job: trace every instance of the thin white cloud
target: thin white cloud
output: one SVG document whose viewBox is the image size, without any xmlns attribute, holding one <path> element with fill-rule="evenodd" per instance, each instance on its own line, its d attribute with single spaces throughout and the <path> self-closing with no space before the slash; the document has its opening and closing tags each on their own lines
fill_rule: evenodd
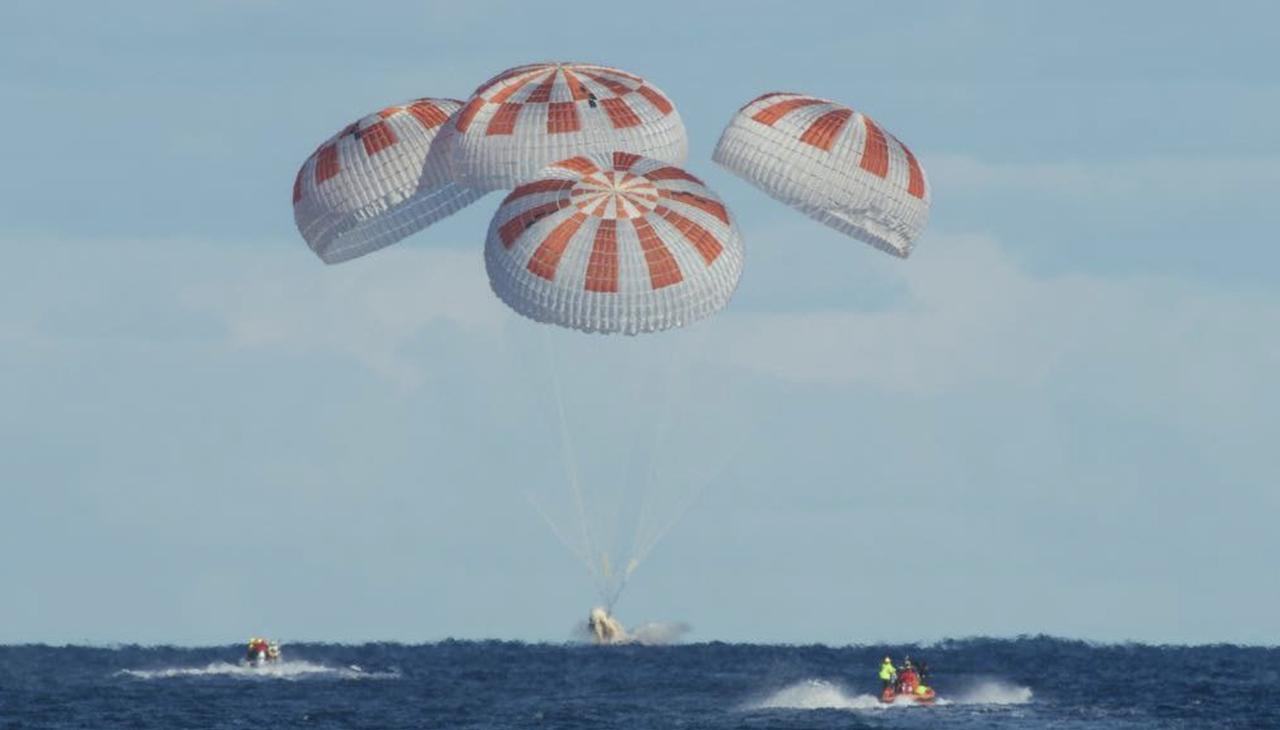
<svg viewBox="0 0 1280 730">
<path fill-rule="evenodd" d="M 1262 334 L 1280 329 L 1280 299 L 1265 293 L 1211 289 L 1178 278 L 1073 274 L 1041 277 L 1022 268 L 1002 245 L 989 237 L 933 235 L 917 255 L 903 265 L 877 268 L 895 294 L 893 304 L 866 312 L 852 308 L 794 313 L 722 313 L 702 333 L 712 362 L 787 382 L 840 387 L 867 387 L 916 396 L 985 387 L 1038 388 L 1057 380 L 1092 377 L 1106 398 L 1156 401 L 1176 393 L 1174 413 L 1210 411 L 1226 418 L 1234 407 L 1251 413 L 1257 389 L 1280 364 L 1280 344 Z M 231 347 L 322 350 L 350 357 L 391 381 L 412 387 L 431 367 L 409 348 L 432 328 L 446 323 L 468 337 L 448 339 L 455 352 L 480 345 L 475 338 L 500 338 L 503 320 L 512 316 L 490 292 L 480 256 L 465 250 L 390 250 L 337 267 L 306 267 L 282 258 L 256 268 L 254 274 L 205 285 L 188 297 L 188 303 L 222 319 Z"/>
<path fill-rule="evenodd" d="M 934 190 L 975 191 L 1011 191 L 1105 200 L 1120 204 L 1127 200 L 1161 201 L 1165 204 L 1192 199 L 1199 208 L 1208 199 L 1216 199 L 1280 188 L 1280 159 L 1273 157 L 1227 158 L 1163 158 L 1131 160 L 1065 160 L 1053 162 L 1003 163 L 956 155 L 932 155 L 927 158 L 927 167 Z"/>
<path fill-rule="evenodd" d="M 895 278 L 905 292 L 891 308 L 868 312 L 841 310 L 787 314 L 728 315 L 718 341 L 721 350 L 739 366 L 790 381 L 835 384 L 859 383 L 901 391 L 934 391 L 969 381 L 1000 378 L 1016 384 L 1033 378 L 1055 358 L 1062 345 L 1027 309 L 1039 305 L 1035 282 L 1017 269 L 990 240 L 976 237 L 945 238 L 933 236 L 928 254 L 918 256 L 904 266 L 881 270 L 884 275 Z"/>
<path fill-rule="evenodd" d="M 443 324 L 456 326 L 459 330 L 482 336 L 494 333 L 507 314 L 490 292 L 479 251 L 417 250 L 390 250 L 339 266 L 299 266 L 297 259 L 275 259 L 251 269 L 253 274 L 202 286 L 188 295 L 189 305 L 215 314 L 225 322 L 229 344 L 236 348 L 274 348 L 327 351 L 346 355 L 402 386 L 412 386 L 420 382 L 430 366 L 405 355 L 405 349 L 429 328 Z"/>
<path fill-rule="evenodd" d="M 932 236 L 927 247 L 906 265 L 885 270 L 906 292 L 892 308 L 876 311 L 828 311 L 797 314 L 727 316 L 716 341 L 719 349 L 737 366 L 785 381 L 826 386 L 857 386 L 920 396 L 990 386 L 1002 389 L 1047 387 L 1057 381 L 1072 381 L 1096 399 L 1159 409 L 1164 419 L 1205 424 L 1229 420 L 1262 422 L 1266 415 L 1260 403 L 1277 395 L 1271 381 L 1280 364 L 1280 343 L 1269 334 L 1280 330 L 1280 299 L 1268 293 L 1211 289 L 1175 278 L 1089 275 L 1038 276 L 1018 266 L 996 241 L 979 236 Z"/>
</svg>

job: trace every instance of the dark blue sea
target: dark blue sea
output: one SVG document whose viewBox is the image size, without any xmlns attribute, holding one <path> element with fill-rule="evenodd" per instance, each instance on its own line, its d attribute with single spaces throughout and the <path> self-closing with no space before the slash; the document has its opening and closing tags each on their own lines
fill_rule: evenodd
<svg viewBox="0 0 1280 730">
<path fill-rule="evenodd" d="M 627 728 L 1255 728 L 1280 728 L 1280 648 L 1101 645 L 1039 637 L 1010 640 L 971 639 L 920 646 L 766 646 L 714 643 L 671 646 L 594 646 L 450 641 L 425 645 L 375 644 L 359 645 L 285 644 L 283 662 L 260 670 L 239 666 L 240 646 L 189 648 L 123 646 L 111 648 L 28 646 L 0 647 L 0 728 Z M 878 662 L 886 652 L 927 660 L 941 702 L 931 707 L 880 705 L 876 700 Z"/>
</svg>

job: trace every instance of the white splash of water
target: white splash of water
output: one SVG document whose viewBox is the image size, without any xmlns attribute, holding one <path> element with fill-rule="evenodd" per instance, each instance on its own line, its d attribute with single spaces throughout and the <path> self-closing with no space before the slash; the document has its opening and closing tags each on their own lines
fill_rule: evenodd
<svg viewBox="0 0 1280 730">
<path fill-rule="evenodd" d="M 1029 703 L 1034 695 L 1029 687 L 1017 686 L 997 680 L 985 680 L 973 686 L 961 693 L 953 701 L 960 704 L 1009 705 Z"/>
<path fill-rule="evenodd" d="M 683 636 L 691 630 L 691 626 L 683 622 L 648 622 L 629 629 L 624 629 L 623 637 L 610 643 L 618 645 L 636 644 L 650 646 L 658 646 L 676 644 L 680 642 Z M 593 634 L 588 622 L 576 622 L 571 632 L 571 642 L 587 644 L 594 643 Z"/>
<path fill-rule="evenodd" d="M 367 672 L 356 664 L 345 667 L 332 667 L 304 661 L 283 661 L 254 667 L 238 663 L 214 662 L 201 667 L 173 667 L 150 670 L 121 669 L 120 674 L 146 680 L 185 677 L 225 677 L 249 679 L 268 678 L 290 680 L 314 677 L 324 677 L 344 679 L 396 679 L 400 677 L 399 672 Z"/>
<path fill-rule="evenodd" d="M 645 645 L 665 645 L 678 643 L 683 635 L 692 630 L 688 624 L 680 622 L 650 622 L 638 626 L 632 629 L 630 635 L 631 639 L 637 643 Z"/>
<path fill-rule="evenodd" d="M 811 679 L 788 686 L 763 699 L 746 705 L 745 710 L 782 709 L 811 710 L 824 709 L 853 710 L 872 710 L 918 706 L 915 701 L 906 697 L 900 697 L 890 704 L 881 703 L 877 696 L 869 694 L 851 694 L 839 685 L 823 679 Z M 1034 695 L 1030 688 L 1011 684 L 997 680 L 983 680 L 953 698 L 937 698 L 935 705 L 1016 705 L 1029 703 Z"/>
<path fill-rule="evenodd" d="M 749 704 L 746 709 L 751 710 L 774 709 L 798 709 L 802 710 L 835 709 L 868 710 L 889 707 L 879 701 L 878 697 L 868 694 L 849 694 L 841 687 L 828 681 L 819 679 L 811 679 L 788 686 L 759 701 Z"/>
</svg>

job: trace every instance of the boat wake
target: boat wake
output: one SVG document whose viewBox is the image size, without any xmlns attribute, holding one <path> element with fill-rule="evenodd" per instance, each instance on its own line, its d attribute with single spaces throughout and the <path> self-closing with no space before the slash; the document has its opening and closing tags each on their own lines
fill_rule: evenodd
<svg viewBox="0 0 1280 730">
<path fill-rule="evenodd" d="M 997 680 L 984 680 L 961 692 L 953 701 L 958 704 L 989 705 L 1009 705 L 1028 704 L 1034 695 L 1030 687 L 1016 686 Z"/>
<path fill-rule="evenodd" d="M 918 704 L 907 698 L 902 698 L 891 704 L 883 704 L 876 695 L 851 693 L 836 683 L 820 679 L 809 679 L 784 688 L 763 699 L 748 704 L 744 709 L 751 711 L 777 709 L 812 710 L 826 709 L 849 710 L 879 710 L 900 707 L 914 707 Z M 951 697 L 939 697 L 934 705 L 1013 705 L 1030 703 L 1033 695 L 1031 688 L 1013 685 L 995 680 L 985 680 Z"/>
<path fill-rule="evenodd" d="M 684 634 L 690 632 L 690 626 L 682 622 L 650 622 L 634 627 L 631 631 L 631 638 L 637 643 L 654 646 L 669 645 L 679 643 Z"/>
<path fill-rule="evenodd" d="M 251 667 L 241 663 L 214 662 L 201 667 L 173 667 L 149 670 L 135 669 L 120 670 L 119 674 L 145 680 L 191 677 L 223 677 L 249 679 L 273 679 L 292 680 L 316 678 L 363 680 L 374 679 L 399 679 L 399 671 L 378 672 L 365 670 L 356 664 L 345 667 L 334 667 L 303 661 L 284 661 L 256 667 Z"/>
<path fill-rule="evenodd" d="M 786 687 L 761 700 L 748 704 L 746 710 L 791 709 L 805 710 L 834 709 L 867 710 L 885 707 L 876 696 L 869 694 L 850 694 L 843 688 L 829 681 L 818 679 L 810 679 Z"/>
<path fill-rule="evenodd" d="M 603 643 L 614 644 L 636 644 L 648 646 L 662 646 L 679 644 L 685 634 L 692 630 L 690 625 L 682 622 L 649 622 L 624 630 L 621 639 L 615 638 Z M 571 633 L 572 641 L 579 643 L 598 643 L 595 639 L 589 622 L 582 622 L 575 625 Z"/>
</svg>

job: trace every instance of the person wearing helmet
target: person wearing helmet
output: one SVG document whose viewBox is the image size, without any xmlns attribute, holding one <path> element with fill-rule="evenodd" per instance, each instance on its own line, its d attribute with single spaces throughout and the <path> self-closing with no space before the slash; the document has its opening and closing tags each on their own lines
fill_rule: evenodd
<svg viewBox="0 0 1280 730">
<path fill-rule="evenodd" d="M 898 690 L 905 693 L 914 693 L 919 682 L 918 675 L 909 656 L 904 657 L 904 663 L 899 672 L 898 686 Z"/>
<path fill-rule="evenodd" d="M 269 643 L 265 638 L 259 637 L 252 637 L 249 642 L 246 659 L 251 663 L 270 659 Z"/>
<path fill-rule="evenodd" d="M 932 691 L 928 685 L 929 671 L 928 665 L 925 661 L 917 659 L 913 668 L 914 673 L 917 677 L 915 691 L 916 695 L 922 698 L 928 697 Z"/>
<path fill-rule="evenodd" d="M 892 687 L 897 677 L 897 671 L 890 656 L 885 656 L 879 670 L 879 677 L 883 683 L 883 688 L 888 689 Z"/>
</svg>

